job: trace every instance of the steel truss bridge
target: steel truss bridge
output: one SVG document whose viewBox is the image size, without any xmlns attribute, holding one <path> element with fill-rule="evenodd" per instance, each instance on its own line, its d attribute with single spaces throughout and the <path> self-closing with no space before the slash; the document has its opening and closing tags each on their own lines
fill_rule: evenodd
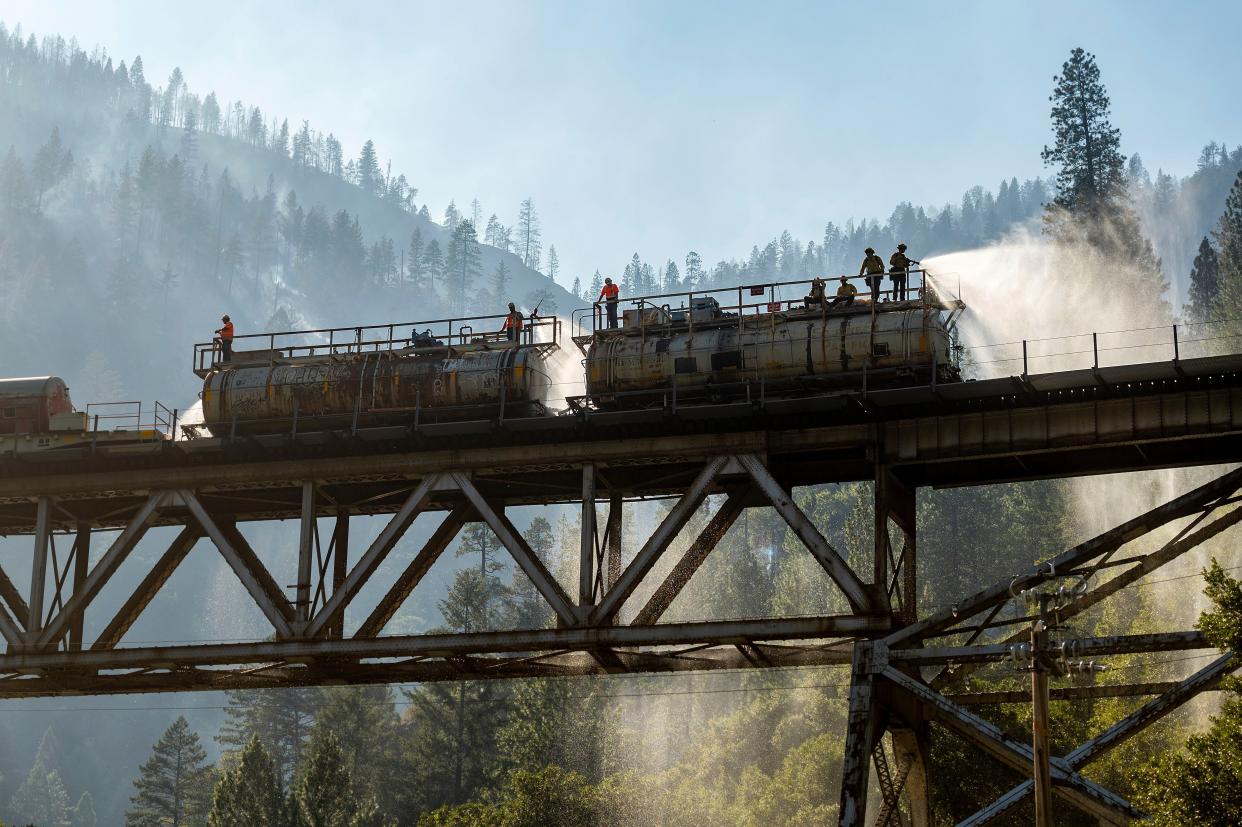
<svg viewBox="0 0 1242 827">
<path fill-rule="evenodd" d="M 195 440 L 133 450 L 103 445 L 88 455 L 15 460 L 0 467 L 0 533 L 31 540 L 30 588 L 21 590 L 0 564 L 0 697 L 266 688 L 313 684 L 482 679 L 843 664 L 852 670 L 840 825 L 929 823 L 927 733 L 934 722 L 1006 766 L 1030 775 L 1033 752 L 970 709 L 1029 697 L 1022 693 L 945 695 L 952 674 L 1007 657 L 1031 620 L 1001 613 L 1016 590 L 1037 588 L 1069 573 L 1092 579 L 1060 613 L 1068 620 L 1242 521 L 1242 470 L 1233 471 L 1015 577 L 927 613 L 917 606 L 915 497 L 918 487 L 971 485 L 1242 461 L 1242 355 L 827 396 L 497 422 L 432 423 L 408 427 Z M 841 612 L 814 617 L 662 623 L 665 612 L 731 525 L 749 507 L 772 507 L 839 589 Z M 556 615 L 556 628 L 448 634 L 384 635 L 385 626 L 458 533 L 470 522 L 485 522 Z M 248 642 L 126 646 L 125 635 L 200 541 L 222 557 L 271 626 L 269 635 Z M 1110 825 L 1143 816 L 1133 805 L 1080 774 L 1085 765 L 1238 668 L 1233 653 L 1225 653 L 1183 682 L 1054 689 L 1053 698 L 1153 695 L 1138 711 L 1051 764 L 1056 796 Z M 853 568 L 791 497 L 795 486 L 862 480 L 874 482 L 875 553 L 865 571 Z M 573 503 L 582 509 L 578 583 L 567 589 L 530 547 L 506 512 L 515 505 Z M 150 527 L 176 526 L 175 538 L 134 584 L 111 586 L 127 596 L 116 611 L 99 612 L 97 599 Z M 1164 633 L 1081 640 L 1076 653 L 1086 657 L 1207 647 L 1199 632 L 1174 629 Z M 239 528 L 248 523 L 299 520 L 296 574 L 269 568 Z M 358 596 L 421 515 L 437 525 L 424 545 L 388 581 L 380 601 L 364 606 Z M 628 504 L 657 495 L 676 502 L 635 553 L 621 553 Z M 669 567 L 670 547 L 709 495 L 724 495 L 720 506 Z M 965 822 L 982 825 L 1031 795 L 1028 780 Z M 1126 554 L 1125 547 L 1165 526 L 1181 527 L 1154 551 Z M 369 516 L 384 526 L 365 547 L 350 540 Z M 873 777 L 879 786 L 880 811 L 867 820 L 868 787 Z M 116 533 L 102 555 L 89 553 L 94 532 Z"/>
</svg>

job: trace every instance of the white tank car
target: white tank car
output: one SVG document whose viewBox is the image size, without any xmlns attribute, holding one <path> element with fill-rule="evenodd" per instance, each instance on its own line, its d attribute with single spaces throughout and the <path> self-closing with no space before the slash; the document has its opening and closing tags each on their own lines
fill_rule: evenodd
<svg viewBox="0 0 1242 827">
<path fill-rule="evenodd" d="M 867 305 L 825 312 L 803 310 L 747 315 L 739 325 L 739 317 L 721 314 L 695 325 L 692 331 L 686 323 L 649 324 L 596 334 L 587 351 L 587 391 L 593 402 L 600 407 L 645 406 L 667 398 L 675 386 L 679 399 L 689 400 L 698 397 L 721 400 L 762 393 L 768 396 L 798 395 L 835 387 L 880 387 L 941 381 L 960 381 L 960 376 L 951 359 L 951 333 L 937 305 L 902 301 L 873 314 Z"/>
</svg>

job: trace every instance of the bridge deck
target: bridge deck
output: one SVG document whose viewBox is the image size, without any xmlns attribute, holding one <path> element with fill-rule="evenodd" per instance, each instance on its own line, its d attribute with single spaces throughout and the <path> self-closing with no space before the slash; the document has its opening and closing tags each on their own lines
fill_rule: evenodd
<svg viewBox="0 0 1242 827">
<path fill-rule="evenodd" d="M 192 440 L 122 449 L 102 445 L 94 452 L 19 458 L 0 464 L 0 534 L 33 533 L 36 497 L 53 496 L 59 505 L 52 526 L 64 529 L 84 520 L 100 528 L 125 525 L 128 509 L 156 488 L 191 488 L 236 520 L 281 519 L 300 514 L 300 481 L 313 478 L 330 499 L 321 506 L 323 517 L 338 513 L 342 504 L 356 514 L 389 513 L 399 507 L 410 479 L 448 469 L 470 472 L 487 498 L 506 505 L 572 502 L 578 498 L 582 463 L 596 463 L 608 490 L 628 497 L 668 495 L 683 490 L 706 458 L 743 451 L 765 456 L 774 476 L 787 486 L 870 479 L 878 462 L 909 486 L 969 485 L 1167 467 L 1242 461 L 1242 356 L 1225 356 L 939 385 L 714 405 L 493 421 L 476 421 L 365 429 L 352 434 L 322 432 Z M 447 499 L 431 507 L 452 507 Z"/>
</svg>

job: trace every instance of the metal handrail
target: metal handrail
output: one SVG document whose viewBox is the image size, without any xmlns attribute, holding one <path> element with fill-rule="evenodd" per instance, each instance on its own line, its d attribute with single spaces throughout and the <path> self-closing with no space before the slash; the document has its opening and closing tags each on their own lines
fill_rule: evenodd
<svg viewBox="0 0 1242 827">
<path fill-rule="evenodd" d="M 787 310 L 796 305 L 803 305 L 803 298 L 779 299 L 774 295 L 777 289 L 794 285 L 809 286 L 812 280 L 796 280 L 703 289 L 664 294 L 652 294 L 625 298 L 617 301 L 642 310 L 647 307 L 668 308 L 674 299 L 684 299 L 678 310 L 688 309 L 695 297 L 715 297 L 719 294 L 737 294 L 737 304 L 720 303 L 721 312 L 737 311 L 739 316 L 747 309 L 755 309 L 755 314 L 777 312 L 773 306 L 778 305 Z M 601 324 L 607 302 L 595 301 L 589 307 L 575 309 L 571 314 L 571 329 L 576 333 L 585 330 L 584 318 L 591 315 L 591 333 L 606 329 Z M 908 281 L 905 292 L 915 300 L 922 298 L 927 287 L 927 271 L 924 267 L 907 270 Z M 838 274 L 824 279 L 829 288 L 844 275 L 847 283 L 857 280 L 864 280 L 868 277 Z M 758 291 L 768 291 L 768 301 L 746 304 L 742 294 L 763 295 Z M 872 292 L 868 286 L 858 290 L 856 301 L 869 299 Z M 894 290 L 878 290 L 877 302 L 893 296 Z M 825 308 L 835 296 L 826 292 L 824 303 Z M 916 286 L 912 278 L 915 274 L 919 276 Z M 890 277 L 891 273 L 885 272 L 878 277 Z M 640 327 L 646 326 L 640 317 Z"/>
<path fill-rule="evenodd" d="M 505 331 L 491 329 L 507 318 L 508 313 L 483 316 L 460 317 L 396 323 L 258 333 L 234 336 L 232 340 L 233 351 L 262 350 L 274 357 L 280 355 L 289 358 L 299 355 L 381 352 L 420 346 L 416 343 L 423 334 L 427 334 L 435 347 L 453 347 L 477 343 L 506 343 L 508 339 Z M 521 344 L 558 344 L 560 323 L 557 316 L 524 317 Z M 194 344 L 194 371 L 204 371 L 219 364 L 220 339 Z M 287 343 L 279 340 L 290 337 L 316 337 L 320 341 Z M 537 330 L 550 331 L 550 341 L 538 341 Z M 368 338 L 368 334 L 380 332 L 380 338 Z M 399 330 L 410 330 L 410 335 L 398 335 Z"/>
</svg>

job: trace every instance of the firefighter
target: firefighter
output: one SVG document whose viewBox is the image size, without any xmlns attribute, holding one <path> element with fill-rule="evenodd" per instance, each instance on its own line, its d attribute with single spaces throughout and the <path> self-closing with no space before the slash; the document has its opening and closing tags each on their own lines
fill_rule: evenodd
<svg viewBox="0 0 1242 827">
<path fill-rule="evenodd" d="M 871 291 L 873 302 L 878 302 L 880 290 L 884 273 L 884 262 L 875 252 L 873 248 L 868 247 L 865 251 L 866 256 L 860 268 L 859 276 L 865 276 L 865 280 Z"/>
<path fill-rule="evenodd" d="M 907 257 L 905 252 L 908 246 L 904 243 L 899 243 L 896 250 L 890 258 L 890 277 L 893 283 L 893 300 L 907 300 L 907 285 L 908 275 L 911 265 L 916 265 L 920 263 Z"/>
<path fill-rule="evenodd" d="M 518 342 L 523 328 L 524 319 L 522 313 L 517 310 L 514 303 L 510 302 L 508 305 L 509 312 L 506 317 L 502 327 L 501 332 L 507 333 L 507 339 L 511 342 Z"/>
<path fill-rule="evenodd" d="M 234 327 L 228 314 L 224 314 L 221 320 L 223 324 L 221 328 L 214 331 L 221 355 L 220 362 L 230 362 L 232 359 L 232 346 L 234 335 Z"/>
<path fill-rule="evenodd" d="M 823 278 L 817 277 L 812 280 L 810 292 L 804 299 L 804 304 L 806 309 L 810 309 L 822 307 L 825 297 L 826 284 Z"/>
<path fill-rule="evenodd" d="M 853 304 L 856 295 L 858 291 L 856 287 L 849 283 L 847 276 L 841 274 L 840 279 L 841 283 L 836 292 L 836 295 L 827 308 L 831 309 L 839 305 L 849 306 Z"/>
<path fill-rule="evenodd" d="M 597 305 L 600 301 L 604 301 L 607 315 L 607 327 L 611 329 L 617 328 L 618 322 L 619 287 L 609 277 L 604 279 L 604 283 L 600 295 L 597 299 Z"/>
</svg>

